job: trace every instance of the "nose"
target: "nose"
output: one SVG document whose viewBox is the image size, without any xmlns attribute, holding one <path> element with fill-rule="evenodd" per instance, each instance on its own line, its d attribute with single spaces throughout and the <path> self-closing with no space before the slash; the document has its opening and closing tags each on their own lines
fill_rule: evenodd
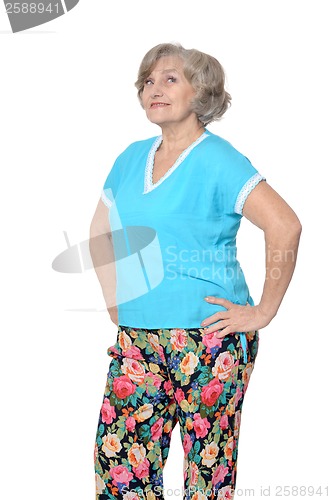
<svg viewBox="0 0 332 500">
<path fill-rule="evenodd" d="M 163 91 L 162 90 L 161 85 L 154 83 L 152 90 L 152 96 L 153 98 L 157 97 L 161 97 L 163 95 Z"/>
</svg>

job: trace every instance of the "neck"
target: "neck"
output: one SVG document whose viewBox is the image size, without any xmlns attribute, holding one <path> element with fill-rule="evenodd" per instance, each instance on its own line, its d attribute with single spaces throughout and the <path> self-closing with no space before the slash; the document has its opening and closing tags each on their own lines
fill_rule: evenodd
<svg viewBox="0 0 332 500">
<path fill-rule="evenodd" d="M 204 133 L 205 129 L 204 125 L 198 122 L 190 126 L 185 127 L 178 125 L 170 125 L 166 127 L 162 127 L 162 139 L 163 137 L 161 148 L 165 153 L 178 150 L 184 150 L 189 146 L 196 140 Z"/>
</svg>

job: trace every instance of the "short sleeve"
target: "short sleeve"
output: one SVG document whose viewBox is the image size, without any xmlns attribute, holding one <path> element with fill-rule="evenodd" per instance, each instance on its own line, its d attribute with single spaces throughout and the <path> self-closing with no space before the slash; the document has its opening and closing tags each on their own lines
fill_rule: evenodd
<svg viewBox="0 0 332 500">
<path fill-rule="evenodd" d="M 266 180 L 266 178 L 258 172 L 256 171 L 245 183 L 240 190 L 237 196 L 234 206 L 234 212 L 238 214 L 242 215 L 243 207 L 246 200 L 248 196 L 257 184 L 263 180 Z"/>
<path fill-rule="evenodd" d="M 228 152 L 226 160 L 223 166 L 224 168 L 224 174 L 223 179 L 225 183 L 224 189 L 225 209 L 228 214 L 233 214 L 235 213 L 241 216 L 244 204 L 248 196 L 257 184 L 266 178 L 253 166 L 248 158 L 231 146 Z"/>
<path fill-rule="evenodd" d="M 119 156 L 114 163 L 104 183 L 101 193 L 101 198 L 105 205 L 110 208 L 114 202 L 117 191 L 119 186 L 121 175 L 120 160 Z"/>
</svg>

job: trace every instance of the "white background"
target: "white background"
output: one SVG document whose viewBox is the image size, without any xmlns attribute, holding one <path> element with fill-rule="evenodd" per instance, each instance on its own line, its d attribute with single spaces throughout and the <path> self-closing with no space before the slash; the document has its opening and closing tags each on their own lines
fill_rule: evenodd
<svg viewBox="0 0 332 500">
<path fill-rule="evenodd" d="M 59 274 L 51 268 L 52 260 L 67 247 L 64 230 L 72 246 L 88 238 L 89 226 L 105 179 L 117 155 L 132 141 L 159 134 L 160 129 L 147 121 L 136 97 L 135 81 L 140 60 L 151 47 L 162 42 L 176 41 L 214 55 L 224 66 L 233 103 L 223 120 L 209 126 L 209 130 L 222 136 L 244 153 L 298 214 L 303 226 L 297 267 L 292 282 L 276 318 L 262 331 L 259 352 L 244 404 L 238 462 L 238 497 L 262 497 L 261 486 L 268 497 L 276 498 L 276 487 L 281 486 L 281 497 L 287 494 L 286 486 L 321 486 L 324 499 L 330 480 L 330 429 L 331 293 L 330 248 L 327 239 L 330 225 L 331 113 L 331 27 L 327 1 L 267 0 L 198 2 L 185 0 L 114 2 L 107 0 L 81 1 L 72 11 L 50 23 L 13 35 L 3 7 L 0 16 L 1 81 L 0 85 L 2 266 L 1 349 L 1 498 L 33 498 L 37 500 L 91 500 L 94 496 L 93 448 L 98 416 L 110 360 L 105 350 L 115 342 L 116 328 L 105 311 L 101 291 L 93 269 L 80 274 Z M 239 258 L 255 301 L 260 299 L 264 273 L 264 242 L 262 232 L 244 219 L 238 237 Z M 164 480 L 168 498 L 183 498 L 170 490 L 182 487 L 182 452 L 178 425 L 174 432 Z"/>
</svg>

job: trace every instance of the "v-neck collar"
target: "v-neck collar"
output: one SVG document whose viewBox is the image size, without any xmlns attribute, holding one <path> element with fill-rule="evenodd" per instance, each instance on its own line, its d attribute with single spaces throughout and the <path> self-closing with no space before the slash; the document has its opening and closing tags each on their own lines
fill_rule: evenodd
<svg viewBox="0 0 332 500">
<path fill-rule="evenodd" d="M 175 170 L 184 160 L 193 149 L 209 135 L 207 131 L 203 132 L 196 140 L 181 153 L 175 162 L 159 180 L 154 184 L 152 179 L 153 171 L 155 154 L 160 145 L 162 141 L 162 135 L 157 137 L 152 145 L 148 155 L 144 173 L 144 190 L 142 194 L 146 194 L 156 188 L 168 177 L 172 174 Z"/>
</svg>

